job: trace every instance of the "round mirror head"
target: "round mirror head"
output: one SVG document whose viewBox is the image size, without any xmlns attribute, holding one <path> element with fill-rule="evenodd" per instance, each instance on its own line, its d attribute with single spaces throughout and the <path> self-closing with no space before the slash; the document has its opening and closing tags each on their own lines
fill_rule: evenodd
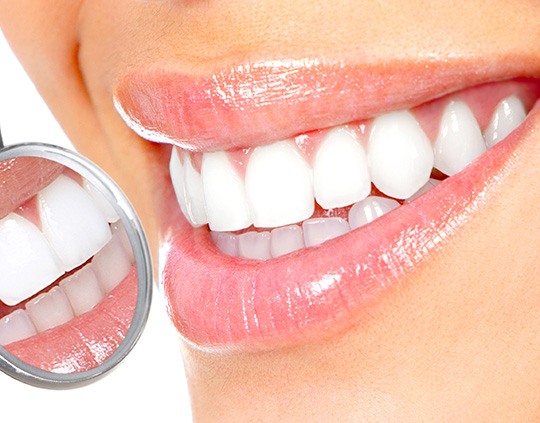
<svg viewBox="0 0 540 423">
<path fill-rule="evenodd" d="M 125 196 L 106 174 L 82 156 L 56 146 L 39 144 L 22 144 L 0 150 L 0 367 L 10 375 L 33 385 L 64 387 L 79 385 L 94 379 L 108 371 L 124 358 L 138 338 L 149 312 L 152 277 L 148 247 L 139 220 Z"/>
</svg>

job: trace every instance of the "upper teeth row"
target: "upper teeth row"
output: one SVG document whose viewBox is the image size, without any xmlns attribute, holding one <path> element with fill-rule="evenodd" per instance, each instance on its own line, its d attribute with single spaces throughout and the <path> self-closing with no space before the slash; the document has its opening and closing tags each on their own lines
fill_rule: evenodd
<svg viewBox="0 0 540 423">
<path fill-rule="evenodd" d="M 82 264 L 103 247 L 112 237 L 108 222 L 113 222 L 119 219 L 114 210 L 94 187 L 85 182 L 82 187 L 72 179 L 61 174 L 57 179 L 37 194 L 37 207 L 42 230 L 29 220 L 14 212 L 0 219 L 0 267 L 2 271 L 0 278 L 0 301 L 8 305 L 15 305 L 45 288 L 66 272 Z"/>
<path fill-rule="evenodd" d="M 473 112 L 464 101 L 450 101 L 444 112 L 437 137 L 433 145 L 412 113 L 408 111 L 399 111 L 382 115 L 372 121 L 367 148 L 348 127 L 338 127 L 328 132 L 317 151 L 311 167 L 293 141 L 282 141 L 255 148 L 249 159 L 244 178 L 236 171 L 225 151 L 203 153 L 200 174 L 194 167 L 188 154 L 182 162 L 177 149 L 173 149 L 170 164 L 170 173 L 180 209 L 194 227 L 208 223 L 212 231 L 234 231 L 252 226 L 266 228 L 288 225 L 308 219 L 314 213 L 314 199 L 325 209 L 348 206 L 365 198 L 370 194 L 372 182 L 385 195 L 399 199 L 407 199 L 426 184 L 434 167 L 450 176 L 461 170 L 490 147 L 501 141 L 525 119 L 526 112 L 520 98 L 512 95 L 499 103 L 487 128 L 483 135 Z"/>
</svg>

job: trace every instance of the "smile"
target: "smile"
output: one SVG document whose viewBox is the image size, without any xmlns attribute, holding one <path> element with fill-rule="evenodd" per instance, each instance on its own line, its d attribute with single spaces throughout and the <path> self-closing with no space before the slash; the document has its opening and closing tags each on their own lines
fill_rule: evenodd
<svg viewBox="0 0 540 423">
<path fill-rule="evenodd" d="M 105 313 L 109 307 L 109 315 L 120 318 L 121 312 L 110 299 L 118 295 L 117 291 L 126 291 L 118 285 L 132 285 L 133 256 L 127 235 L 118 216 L 114 210 L 94 187 L 73 172 L 53 163 L 43 166 L 35 165 L 40 159 L 17 158 L 7 168 L 8 181 L 1 208 L 4 215 L 0 220 L 0 261 L 3 271 L 0 293 L 0 344 L 18 357 L 34 365 L 54 366 L 51 370 L 59 372 L 85 370 L 82 360 L 88 364 L 108 358 L 105 347 L 99 357 L 81 344 L 78 356 L 71 361 L 63 349 L 75 350 L 78 344 L 73 342 L 75 332 L 88 342 L 93 334 L 99 336 L 117 326 L 106 325 L 103 319 L 96 318 L 97 313 Z M 25 176 L 17 168 L 24 161 L 31 163 L 32 172 Z M 39 181 L 34 187 L 19 183 L 26 177 Z M 10 180 L 15 180 L 18 184 L 10 188 Z M 48 354 L 56 357 L 56 360 L 46 360 Z M 124 297 L 129 303 L 129 294 Z"/>
<path fill-rule="evenodd" d="M 360 86 L 349 68 L 340 68 L 331 76 L 328 68 L 299 64 L 284 83 L 275 72 L 276 84 L 290 87 L 288 99 L 281 90 L 270 105 L 262 101 L 272 93 L 268 74 L 255 67 L 226 85 L 223 74 L 213 78 L 215 85 L 166 72 L 139 72 L 121 81 L 115 96 L 116 107 L 133 131 L 150 140 L 174 145 L 163 147 L 163 166 L 169 166 L 170 179 L 164 197 L 160 276 L 173 320 L 183 336 L 197 347 L 215 349 L 257 349 L 330 335 L 355 323 L 359 314 L 404 276 L 421 268 L 486 207 L 517 168 L 520 156 L 526 155 L 539 121 L 540 83 L 526 74 L 507 71 L 502 76 L 484 68 L 459 80 L 460 65 L 420 79 L 413 65 L 408 77 L 422 82 L 422 87 L 412 87 L 397 76 L 377 85 L 364 73 L 371 85 Z M 327 110 L 337 104 L 344 106 L 335 114 Z M 198 88 L 204 93 L 195 101 L 191 96 Z M 176 104 L 172 93 L 185 94 Z M 326 94 L 336 96 L 325 106 Z M 265 85 L 265 96 L 255 91 Z M 364 94 L 357 107 L 352 103 Z M 290 129 L 295 122 L 299 131 Z"/>
</svg>

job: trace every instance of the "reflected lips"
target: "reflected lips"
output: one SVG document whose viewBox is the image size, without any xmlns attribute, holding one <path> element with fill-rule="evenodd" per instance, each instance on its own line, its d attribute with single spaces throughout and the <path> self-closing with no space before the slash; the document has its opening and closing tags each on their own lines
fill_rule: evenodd
<svg viewBox="0 0 540 423">
<path fill-rule="evenodd" d="M 501 143 L 488 151 L 461 172 L 442 182 L 426 194 L 367 225 L 317 247 L 309 248 L 263 262 L 227 256 L 217 251 L 206 228 L 193 229 L 181 214 L 170 182 L 164 188 L 165 206 L 162 211 L 161 279 L 172 319 L 183 336 L 198 347 L 214 349 L 261 349 L 318 338 L 322 333 L 330 335 L 355 323 L 363 310 L 407 274 L 418 269 L 438 251 L 499 192 L 536 140 L 540 123 L 540 108 L 538 101 L 524 123 Z M 239 101 L 217 101 L 215 90 L 228 74 L 216 76 L 217 86 L 206 79 L 158 71 L 134 73 L 122 79 L 116 91 L 116 104 L 127 123 L 140 135 L 154 141 L 169 142 L 191 150 L 217 150 L 260 145 L 307 130 L 340 124 L 398 108 L 409 107 L 457 89 L 484 82 L 521 76 L 534 76 L 539 70 L 525 61 L 496 63 L 411 63 L 400 76 L 393 67 L 379 73 L 362 71 L 359 75 L 347 67 L 338 67 L 328 80 L 329 67 L 299 65 L 289 80 L 285 76 L 282 87 L 293 81 L 290 99 L 278 94 L 275 102 L 259 103 L 260 97 Z M 238 86 L 255 87 L 268 80 L 266 72 L 246 68 L 246 72 L 232 86 L 229 96 L 233 98 Z M 162 166 L 166 167 L 171 148 L 164 147 Z M 339 79 L 357 82 L 343 88 Z M 313 105 L 303 101 L 303 95 L 313 100 Z M 339 95 L 342 90 L 351 96 Z M 283 117 L 298 116 L 298 120 Z M 426 72 L 426 64 L 433 72 Z"/>
</svg>

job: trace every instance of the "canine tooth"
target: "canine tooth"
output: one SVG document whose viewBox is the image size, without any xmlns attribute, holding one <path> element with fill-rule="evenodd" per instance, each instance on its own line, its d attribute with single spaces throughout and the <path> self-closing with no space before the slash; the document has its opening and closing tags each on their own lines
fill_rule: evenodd
<svg viewBox="0 0 540 423">
<path fill-rule="evenodd" d="M 221 152 L 203 153 L 202 166 L 201 170 L 208 221 L 211 230 L 216 231 L 231 231 L 243 229 L 251 225 L 251 219 L 243 181 L 233 167 L 225 152 Z"/>
<path fill-rule="evenodd" d="M 303 248 L 305 247 L 302 229 L 296 225 L 292 225 L 273 229 L 271 232 L 271 244 L 270 248 L 272 257 L 278 257 Z"/>
<path fill-rule="evenodd" d="M 337 217 L 332 217 L 330 218 L 316 218 L 307 220 L 303 222 L 302 226 L 304 237 L 304 242 L 307 247 L 317 246 L 328 240 L 338 237 L 350 231 L 349 223 L 345 220 Z"/>
<path fill-rule="evenodd" d="M 222 252 L 230 256 L 238 256 L 238 241 L 237 236 L 231 233 L 227 232 L 211 232 L 211 235 L 217 248 Z"/>
<path fill-rule="evenodd" d="M 69 270 L 83 263 L 111 239 L 111 233 L 108 223 L 87 192 L 73 180 L 61 174 L 56 180 L 37 194 L 39 212 L 45 236 L 62 262 L 65 270 Z"/>
<path fill-rule="evenodd" d="M 188 219 L 192 225 L 196 227 L 208 223 L 202 179 L 200 174 L 195 169 L 192 164 L 189 156 L 186 156 L 184 164 L 184 173 L 185 205 Z"/>
<path fill-rule="evenodd" d="M 316 202 L 326 209 L 348 206 L 368 196 L 371 189 L 371 182 L 369 174 L 366 153 L 352 132 L 342 127 L 331 130 L 327 135 L 316 153 L 313 170 L 313 180 Z"/>
<path fill-rule="evenodd" d="M 430 178 L 430 180 L 421 188 L 414 194 L 410 197 L 403 202 L 405 203 L 409 203 L 421 196 L 439 184 L 441 181 L 434 179 Z"/>
<path fill-rule="evenodd" d="M 380 116 L 373 121 L 368 148 L 368 162 L 372 181 L 379 190 L 389 196 L 400 199 L 408 198 L 427 182 L 431 173 L 433 165 L 433 151 L 430 142 L 414 116 L 408 111 L 399 111 Z"/>
<path fill-rule="evenodd" d="M 434 145 L 434 167 L 450 177 L 459 172 L 475 159 L 481 155 L 486 151 L 486 146 L 479 126 L 477 120 L 467 104 L 461 101 L 451 101 L 447 106 L 443 115 L 438 135 Z"/>
<path fill-rule="evenodd" d="M 108 222 L 111 223 L 118 221 L 119 217 L 113 206 L 110 203 L 104 196 L 95 186 L 85 179 L 84 179 L 83 183 L 83 187 L 88 193 L 94 201 L 95 205 L 99 208 L 105 217 Z"/>
<path fill-rule="evenodd" d="M 370 196 L 365 199 L 355 204 L 349 211 L 349 223 L 352 230 L 367 224 L 396 208 L 400 205 L 397 201 L 388 198 L 375 196 Z"/>
<path fill-rule="evenodd" d="M 181 161 L 178 153 L 176 147 L 173 147 L 169 164 L 169 172 L 174 191 L 180 208 L 182 212 L 188 221 L 194 226 L 196 226 L 189 213 L 188 214 L 187 205 L 184 176 L 184 167 Z"/>
<path fill-rule="evenodd" d="M 97 278 L 92 269 L 92 265 L 88 264 L 77 272 L 60 282 L 60 287 L 62 288 L 68 299 L 75 315 L 78 316 L 90 310 L 104 298 L 104 293 L 102 288 L 99 283 Z"/>
<path fill-rule="evenodd" d="M 289 141 L 281 141 L 270 145 L 257 147 L 252 154 L 247 165 L 245 181 L 248 200 L 251 207 L 253 222 L 255 227 L 276 227 L 296 223 L 310 217 L 314 210 L 314 199 L 311 169 L 300 153 L 295 144 Z"/>
<path fill-rule="evenodd" d="M 34 224 L 17 214 L 11 213 L 0 220 L 0 268 L 2 272 L 0 279 L 0 300 L 8 305 L 15 305 L 38 292 L 56 280 L 64 271 L 58 258 L 45 237 Z"/>
<path fill-rule="evenodd" d="M 46 293 L 40 295 L 26 304 L 26 311 L 34 324 L 38 332 L 42 332 L 48 329 L 58 326 L 67 322 L 74 318 L 73 310 L 67 297 L 60 286 L 56 286 Z"/>
<path fill-rule="evenodd" d="M 127 275 L 131 269 L 131 263 L 128 255 L 123 248 L 120 238 L 115 235 L 111 239 L 92 259 L 93 270 L 101 286 L 105 292 L 107 294 L 115 288 Z"/>
<path fill-rule="evenodd" d="M 1 319 L 0 320 L 0 345 L 5 346 L 11 343 L 31 337 L 37 333 L 35 326 L 24 310 L 18 309 Z"/>
<path fill-rule="evenodd" d="M 248 232 L 238 236 L 238 248 L 239 256 L 250 259 L 265 260 L 269 259 L 272 257 L 270 253 L 270 239 L 271 237 L 270 232 Z"/>
<path fill-rule="evenodd" d="M 524 121 L 526 117 L 526 110 L 521 100 L 517 96 L 512 95 L 499 103 L 485 132 L 484 137 L 488 148 L 489 148 L 495 145 L 506 137 Z"/>
</svg>

